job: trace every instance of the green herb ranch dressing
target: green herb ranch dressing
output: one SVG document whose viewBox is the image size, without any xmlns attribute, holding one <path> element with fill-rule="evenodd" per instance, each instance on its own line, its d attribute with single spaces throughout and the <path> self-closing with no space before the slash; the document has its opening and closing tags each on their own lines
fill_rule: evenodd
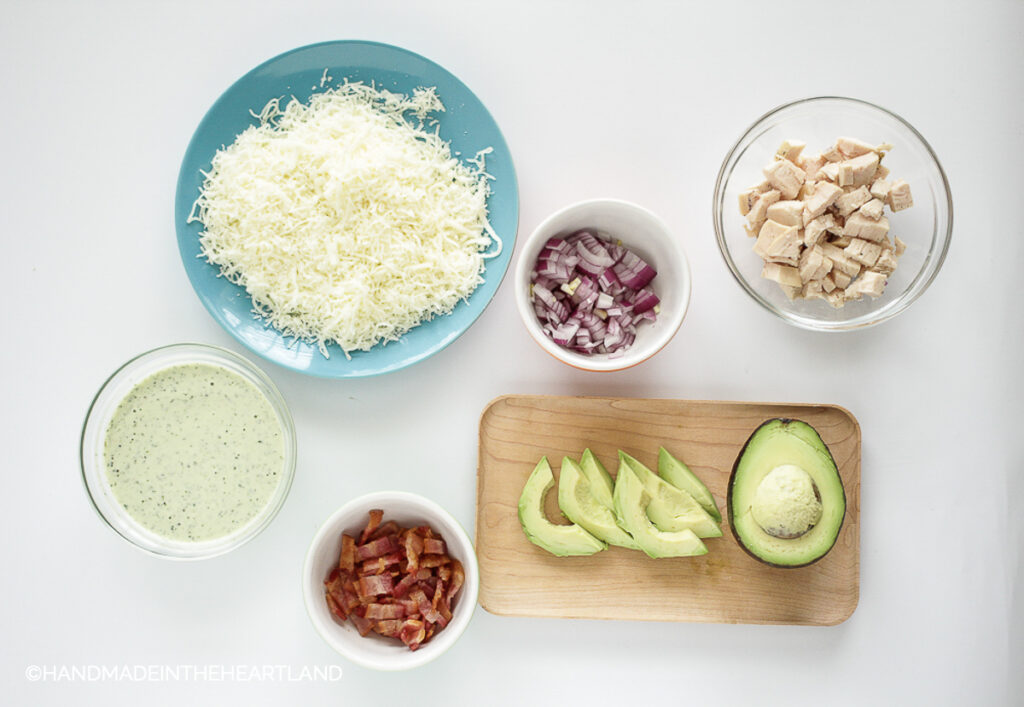
<svg viewBox="0 0 1024 707">
<path fill-rule="evenodd" d="M 280 480 L 284 461 L 284 442 L 281 427 L 272 406 L 262 392 L 238 374 L 216 365 L 198 363 L 173 366 L 155 373 L 135 386 L 118 405 L 107 428 L 104 445 L 105 472 L 114 497 L 140 525 L 161 536 L 180 541 L 205 541 L 225 536 L 246 524 L 267 505 Z"/>
</svg>

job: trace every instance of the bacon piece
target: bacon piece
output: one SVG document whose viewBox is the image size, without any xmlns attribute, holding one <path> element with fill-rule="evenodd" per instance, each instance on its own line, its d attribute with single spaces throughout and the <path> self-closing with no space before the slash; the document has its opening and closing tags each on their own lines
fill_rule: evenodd
<svg viewBox="0 0 1024 707">
<path fill-rule="evenodd" d="M 411 650 L 415 650 L 426 640 L 426 632 L 424 622 L 419 620 L 409 619 L 403 623 L 399 632 L 399 637 Z"/>
<path fill-rule="evenodd" d="M 331 613 L 333 614 L 343 621 L 347 619 L 347 615 L 332 595 L 328 592 L 326 595 L 326 600 Z"/>
<path fill-rule="evenodd" d="M 371 603 L 366 606 L 365 618 L 377 620 L 394 619 L 401 619 L 405 617 L 407 613 L 405 607 L 400 604 L 392 603 Z"/>
<path fill-rule="evenodd" d="M 408 593 L 416 581 L 416 577 L 415 573 L 410 573 L 404 575 L 398 583 L 393 587 L 392 596 L 396 598 L 402 598 Z"/>
<path fill-rule="evenodd" d="M 382 635 L 390 637 L 399 637 L 399 633 L 403 625 L 403 621 L 399 619 L 388 619 L 375 622 L 373 630 Z"/>
<path fill-rule="evenodd" d="M 451 558 L 446 555 L 425 555 L 420 558 L 419 567 L 428 569 L 438 568 L 451 562 Z"/>
<path fill-rule="evenodd" d="M 389 520 L 378 527 L 368 538 L 368 540 L 374 540 L 386 535 L 397 535 L 401 532 L 401 528 L 394 520 Z"/>
<path fill-rule="evenodd" d="M 354 613 L 353 613 L 349 615 L 349 617 L 355 625 L 361 636 L 367 636 L 371 631 L 374 625 L 373 621 L 369 620 Z"/>
<path fill-rule="evenodd" d="M 350 573 L 354 571 L 355 557 L 355 539 L 347 534 L 342 534 L 342 544 L 339 561 L 339 567 L 342 571 Z"/>
<path fill-rule="evenodd" d="M 355 551 L 356 560 L 363 561 L 372 559 L 398 551 L 401 549 L 397 539 L 397 535 L 387 535 L 358 546 Z"/>
<path fill-rule="evenodd" d="M 416 570 L 419 566 L 419 556 L 423 553 L 424 542 L 422 537 L 414 531 L 408 531 L 403 538 L 403 544 L 408 564 L 409 571 Z"/>
<path fill-rule="evenodd" d="M 459 560 L 453 558 L 452 563 L 452 578 L 447 593 L 446 597 L 450 603 L 455 595 L 464 584 L 465 578 L 464 568 Z"/>
<path fill-rule="evenodd" d="M 429 538 L 424 539 L 424 554 L 446 554 L 446 547 L 444 541 L 438 538 L 427 537 Z"/>
<path fill-rule="evenodd" d="M 383 517 L 383 511 L 380 509 L 374 509 L 369 511 L 369 520 L 367 525 L 362 532 L 360 539 L 360 544 L 366 543 L 375 530 L 379 527 Z"/>
<path fill-rule="evenodd" d="M 393 585 L 392 578 L 386 573 L 381 575 L 369 575 L 360 577 L 356 584 L 358 595 L 362 598 L 370 597 L 379 595 L 390 594 L 393 589 Z"/>
</svg>

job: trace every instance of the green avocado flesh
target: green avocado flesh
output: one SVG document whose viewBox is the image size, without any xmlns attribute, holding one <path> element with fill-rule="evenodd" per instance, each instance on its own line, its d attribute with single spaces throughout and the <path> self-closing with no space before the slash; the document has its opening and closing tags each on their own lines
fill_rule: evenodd
<svg viewBox="0 0 1024 707">
<path fill-rule="evenodd" d="M 658 475 L 670 484 L 690 494 L 713 519 L 717 523 L 721 522 L 722 516 L 712 495 L 706 486 L 689 468 L 685 463 L 675 457 L 663 447 L 659 448 L 658 466 Z"/>
<path fill-rule="evenodd" d="M 729 485 L 727 506 L 730 524 L 738 541 L 751 555 L 769 564 L 784 567 L 800 567 L 820 559 L 831 549 L 837 538 L 845 516 L 846 502 L 842 482 L 832 455 L 813 427 L 799 420 L 773 419 L 762 424 L 748 439 L 735 463 Z"/>
<path fill-rule="evenodd" d="M 691 529 L 674 532 L 665 532 L 656 528 L 647 514 L 651 497 L 640 479 L 628 464 L 621 464 L 614 488 L 613 498 L 617 516 L 621 525 L 626 528 L 643 551 L 652 558 L 681 557 L 707 554 L 707 548 Z"/>
<path fill-rule="evenodd" d="M 640 549 L 633 538 L 624 530 L 618 524 L 612 507 L 606 507 L 598 501 L 590 483 L 580 465 L 566 456 L 562 462 L 558 484 L 558 504 L 565 516 L 597 538 L 607 543 L 631 549 Z M 612 502 L 612 497 L 609 493 L 608 499 Z"/>
<path fill-rule="evenodd" d="M 624 467 L 629 468 L 641 482 L 651 498 L 646 513 L 657 528 L 666 532 L 692 530 L 698 537 L 707 538 L 722 537 L 722 532 L 717 522 L 689 493 L 678 488 L 667 482 L 630 455 L 619 451 L 620 460 L 619 475 L 621 476 Z"/>
<path fill-rule="evenodd" d="M 547 459 L 543 457 L 532 472 L 525 485 L 519 500 L 518 509 L 519 519 L 525 534 L 531 542 L 557 556 L 590 555 L 605 549 L 607 545 L 578 525 L 559 525 L 550 522 L 544 513 L 544 501 L 547 493 L 554 485 L 554 475 Z"/>
<path fill-rule="evenodd" d="M 613 511 L 613 497 L 614 483 L 610 474 L 601 463 L 593 454 L 588 447 L 581 456 L 580 467 L 590 485 L 590 489 L 597 501 L 608 509 Z"/>
</svg>

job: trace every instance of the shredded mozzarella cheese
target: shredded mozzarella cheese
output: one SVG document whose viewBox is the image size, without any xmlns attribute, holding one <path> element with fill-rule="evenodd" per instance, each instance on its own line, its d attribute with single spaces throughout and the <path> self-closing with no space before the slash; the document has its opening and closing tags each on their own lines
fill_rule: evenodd
<svg viewBox="0 0 1024 707">
<path fill-rule="evenodd" d="M 501 243 L 487 221 L 488 178 L 483 160 L 490 147 L 465 162 L 453 157 L 448 144 L 423 126 L 429 114 L 445 110 L 434 88 L 417 88 L 411 97 L 348 82 L 313 95 L 307 104 L 293 98 L 282 111 L 278 98 L 267 102 L 253 125 L 215 155 L 189 220 L 202 222 L 201 256 L 220 267 L 222 276 L 246 288 L 256 313 L 285 335 L 316 343 L 325 357 L 327 344 L 335 342 L 346 354 L 395 340 L 422 322 L 450 312 L 481 283 L 486 248 Z"/>
</svg>

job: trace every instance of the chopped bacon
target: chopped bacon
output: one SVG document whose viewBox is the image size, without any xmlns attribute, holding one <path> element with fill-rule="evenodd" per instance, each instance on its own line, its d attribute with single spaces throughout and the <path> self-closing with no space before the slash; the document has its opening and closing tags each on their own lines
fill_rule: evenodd
<svg viewBox="0 0 1024 707">
<path fill-rule="evenodd" d="M 396 535 L 387 535 L 368 542 L 357 547 L 355 552 L 357 560 L 362 561 L 376 558 L 400 550 Z"/>
<path fill-rule="evenodd" d="M 369 511 L 369 520 L 367 525 L 360 536 L 360 544 L 366 543 L 381 523 L 383 516 L 383 511 L 380 509 L 374 509 Z"/>
<path fill-rule="evenodd" d="M 424 554 L 445 554 L 446 548 L 444 541 L 438 538 L 427 537 L 424 541 Z"/>
<path fill-rule="evenodd" d="M 339 562 L 339 569 L 344 572 L 350 572 L 354 571 L 355 555 L 355 539 L 347 534 L 342 534 L 342 545 Z"/>
<path fill-rule="evenodd" d="M 448 555 L 446 543 L 428 525 L 402 529 L 394 520 L 383 522 L 383 511 L 370 511 L 367 525 L 358 536 L 343 535 L 338 566 L 331 570 L 324 582 L 325 599 L 331 613 L 342 621 L 350 619 L 363 637 L 372 632 L 401 641 L 411 650 L 416 650 L 452 620 L 451 602 L 465 581 L 464 569 L 461 563 Z"/>
</svg>

